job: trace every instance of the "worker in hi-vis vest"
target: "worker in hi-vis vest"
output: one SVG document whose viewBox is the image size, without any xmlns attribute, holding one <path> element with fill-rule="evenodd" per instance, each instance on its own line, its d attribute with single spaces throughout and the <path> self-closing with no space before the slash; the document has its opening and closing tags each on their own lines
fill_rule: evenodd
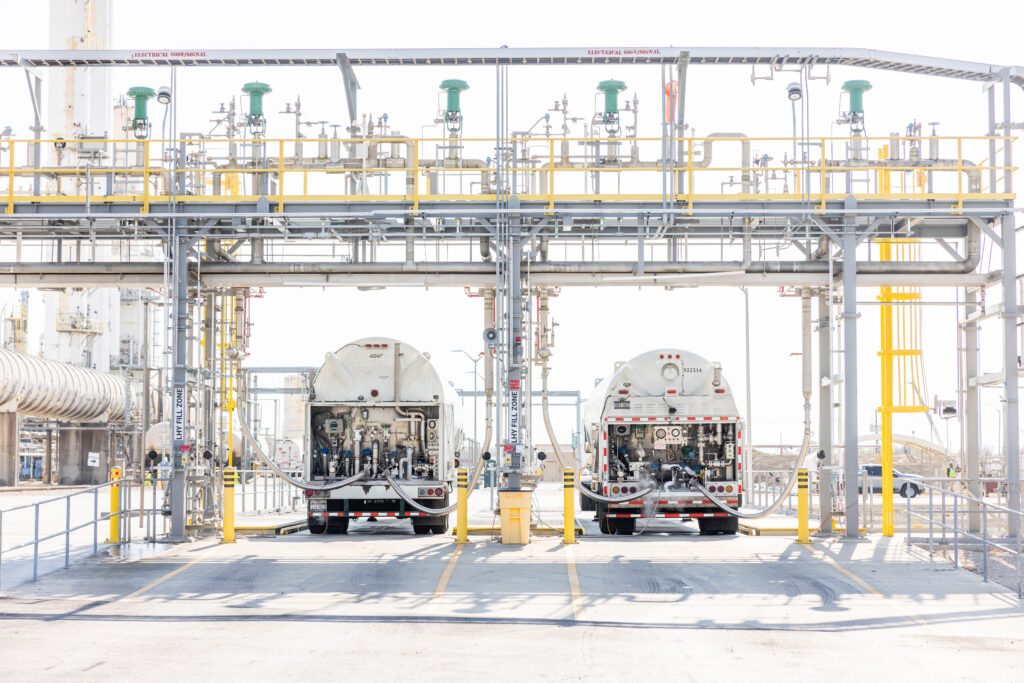
<svg viewBox="0 0 1024 683">
<path fill-rule="evenodd" d="M 946 478 L 955 478 L 956 474 L 956 470 L 952 461 L 948 465 L 946 469 Z"/>
</svg>

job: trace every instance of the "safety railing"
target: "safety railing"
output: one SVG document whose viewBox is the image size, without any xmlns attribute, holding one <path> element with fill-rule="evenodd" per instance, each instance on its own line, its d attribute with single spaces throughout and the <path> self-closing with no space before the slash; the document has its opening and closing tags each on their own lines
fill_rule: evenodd
<svg viewBox="0 0 1024 683">
<path fill-rule="evenodd" d="M 792 470 L 752 470 L 750 474 L 751 490 L 744 490 L 743 499 L 743 506 L 764 509 L 773 504 L 783 493 L 788 482 Z M 810 516 L 820 516 L 819 496 L 820 474 L 817 470 L 809 470 L 809 488 L 811 495 Z M 795 486 L 775 514 L 797 516 L 798 500 L 797 491 Z"/>
<path fill-rule="evenodd" d="M 502 173 L 504 187 L 496 187 L 494 138 L 403 138 L 261 139 L 191 138 L 179 140 L 0 140 L 0 202 L 10 214 L 17 203 L 134 203 L 146 214 L 153 203 L 242 202 L 266 199 L 277 212 L 292 202 L 396 202 L 415 212 L 422 201 L 495 201 L 498 190 L 532 202 L 601 201 L 658 201 L 687 209 L 697 202 L 721 200 L 798 201 L 819 207 L 852 194 L 861 199 L 917 199 L 953 202 L 954 209 L 974 199 L 1013 199 L 1005 181 L 1017 169 L 1011 164 L 995 162 L 1016 137 L 826 137 L 802 138 L 711 135 L 707 137 L 661 138 L 517 138 L 508 145 L 514 152 L 509 173 Z M 990 147 L 999 146 L 993 159 Z"/>
<path fill-rule="evenodd" d="M 276 474 L 268 470 L 237 470 L 237 482 L 234 489 L 235 501 L 235 510 L 240 514 L 262 514 L 284 512 L 292 512 L 303 508 L 304 502 L 301 490 L 285 482 Z"/>
<path fill-rule="evenodd" d="M 1022 545 L 1022 528 L 1024 524 L 1024 513 L 990 501 L 985 496 L 975 497 L 968 494 L 925 483 L 928 504 L 926 513 L 911 506 L 912 499 L 908 498 L 906 507 L 907 545 L 927 543 L 930 560 L 934 560 L 936 546 L 946 550 L 952 545 L 954 566 L 961 567 L 961 554 L 967 551 L 980 552 L 983 581 L 989 582 L 990 553 L 996 551 L 1011 559 L 1010 565 L 1015 569 L 1017 597 L 1024 600 L 1024 586 L 1022 582 L 1022 559 L 1024 552 Z M 912 523 L 915 519 L 926 524 L 927 537 L 913 533 Z M 993 522 L 997 523 L 997 531 L 993 533 Z"/>
<path fill-rule="evenodd" d="M 88 554 L 94 556 L 104 544 L 119 544 L 123 541 L 120 533 L 114 538 L 106 537 L 101 543 L 100 534 L 107 534 L 107 528 L 101 532 L 100 524 L 115 518 L 118 523 L 109 527 L 124 530 L 124 505 L 113 505 L 113 498 L 123 499 L 125 489 L 120 487 L 121 479 L 73 491 L 69 493 L 0 510 L 0 591 L 3 586 L 3 573 L 5 561 L 9 564 L 13 558 L 24 562 L 29 560 L 24 556 L 18 556 L 17 551 L 31 547 L 32 581 L 39 577 L 41 545 L 63 537 L 63 568 L 70 567 L 72 553 L 92 549 Z M 73 552 L 72 534 L 91 528 L 91 545 L 87 540 L 83 545 L 79 539 Z M 63 518 L 63 524 L 54 523 Z M 101 496 L 101 490 L 109 493 Z"/>
</svg>

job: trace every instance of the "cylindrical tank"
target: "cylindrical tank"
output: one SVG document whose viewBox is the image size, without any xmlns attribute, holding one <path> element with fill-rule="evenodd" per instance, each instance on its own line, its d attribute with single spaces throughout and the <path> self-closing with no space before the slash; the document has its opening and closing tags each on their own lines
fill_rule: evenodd
<svg viewBox="0 0 1024 683">
<path fill-rule="evenodd" d="M 396 485 L 405 497 L 429 508 L 446 508 L 453 490 L 457 457 L 463 438 L 455 402 L 446 396 L 445 387 L 427 355 L 407 344 L 385 337 L 369 337 L 352 342 L 329 354 L 315 376 L 306 409 L 307 434 L 303 462 L 306 481 L 328 484 L 366 471 L 363 481 L 309 497 L 310 530 L 345 532 L 351 517 L 382 515 L 393 517 L 409 517 Z M 417 533 L 442 533 L 447 527 L 446 514 L 427 518 L 413 512 L 413 526 Z"/>
<path fill-rule="evenodd" d="M 399 398 L 401 402 L 431 403 L 445 400 L 445 387 L 431 363 L 428 354 L 422 353 L 410 345 L 391 338 L 381 337 L 368 337 L 352 342 L 325 356 L 325 362 L 313 379 L 314 400 L 336 402 L 364 401 L 371 403 L 395 401 L 394 361 L 395 345 L 400 344 Z"/>
<path fill-rule="evenodd" d="M 125 380 L 117 376 L 0 348 L 0 410 L 47 418 L 86 422 L 123 419 L 125 411 Z"/>
<path fill-rule="evenodd" d="M 694 353 L 679 349 L 656 349 L 640 354 L 629 361 L 618 364 L 613 374 L 598 384 L 589 398 L 586 414 L 587 425 L 593 425 L 616 412 L 615 401 L 628 402 L 630 414 L 640 411 L 646 416 L 669 414 L 669 400 L 679 416 L 735 417 L 739 415 L 732 392 L 718 365 Z"/>
</svg>

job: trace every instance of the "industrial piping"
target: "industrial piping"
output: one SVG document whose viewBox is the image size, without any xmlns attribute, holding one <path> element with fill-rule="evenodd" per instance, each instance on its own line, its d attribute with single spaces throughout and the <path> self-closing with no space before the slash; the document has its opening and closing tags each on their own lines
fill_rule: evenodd
<svg viewBox="0 0 1024 683">
<path fill-rule="evenodd" d="M 126 382 L 123 378 L 110 374 L 41 358 L 5 349 L 0 349 L 0 409 L 38 417 L 81 422 L 119 420 L 125 417 Z"/>
</svg>

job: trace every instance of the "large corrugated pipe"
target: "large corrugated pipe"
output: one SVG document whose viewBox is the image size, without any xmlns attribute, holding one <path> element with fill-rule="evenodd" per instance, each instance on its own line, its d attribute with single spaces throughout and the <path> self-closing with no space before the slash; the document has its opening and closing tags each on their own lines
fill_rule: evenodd
<svg viewBox="0 0 1024 683">
<path fill-rule="evenodd" d="M 107 373 L 79 367 L 0 348 L 0 410 L 39 417 L 80 422 L 92 422 L 124 419 L 126 384 L 123 378 Z"/>
</svg>

